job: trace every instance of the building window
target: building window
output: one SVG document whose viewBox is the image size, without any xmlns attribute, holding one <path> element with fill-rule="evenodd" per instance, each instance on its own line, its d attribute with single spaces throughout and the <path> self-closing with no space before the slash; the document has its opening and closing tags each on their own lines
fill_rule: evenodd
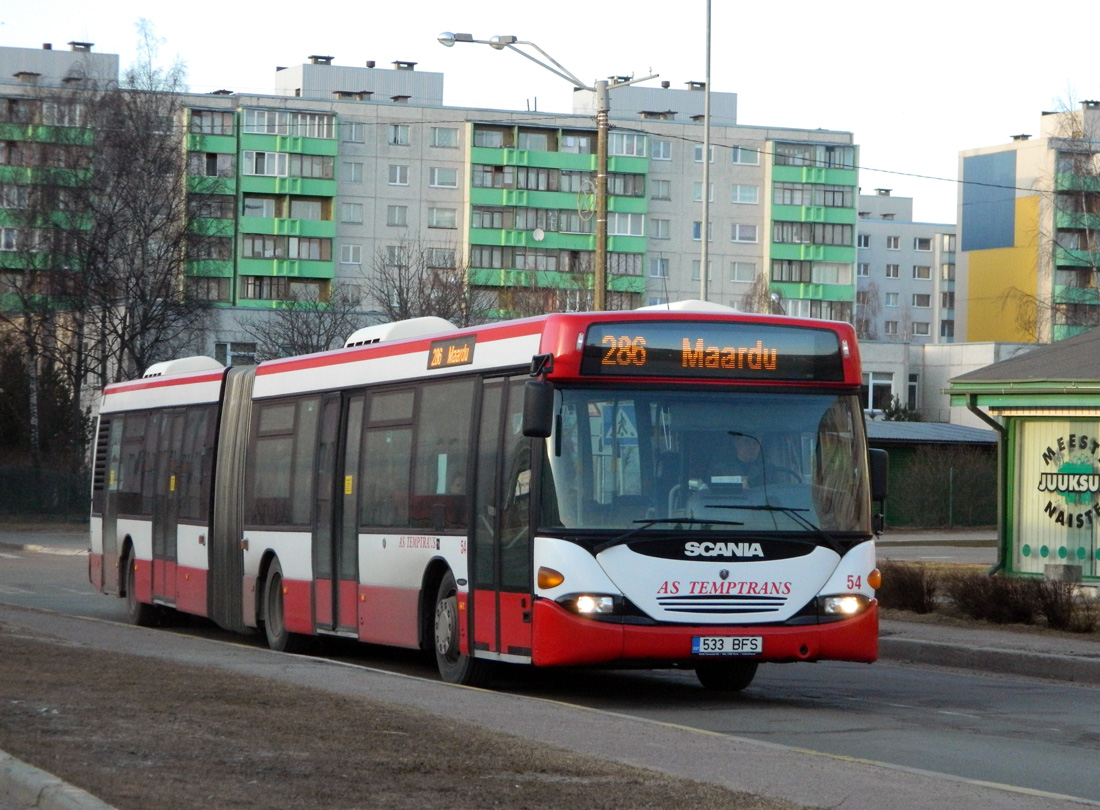
<svg viewBox="0 0 1100 810">
<path fill-rule="evenodd" d="M 746 185 L 734 184 L 731 202 L 737 204 L 758 204 L 759 191 L 759 187 L 754 185 Z"/>
<path fill-rule="evenodd" d="M 429 184 L 431 187 L 448 188 L 457 188 L 458 184 L 458 170 L 454 168 L 436 167 L 431 167 L 429 171 Z"/>
<path fill-rule="evenodd" d="M 217 342 L 215 346 L 215 359 L 223 365 L 228 366 L 256 365 L 257 344 L 241 342 Z"/>
<path fill-rule="evenodd" d="M 693 185 L 693 202 L 702 202 L 702 182 L 695 182 Z M 708 202 L 714 202 L 714 185 L 713 183 L 709 185 Z"/>
<path fill-rule="evenodd" d="M 956 251 L 956 236 L 953 234 L 941 234 L 941 248 L 943 252 L 952 253 Z"/>
<path fill-rule="evenodd" d="M 650 179 L 650 193 L 651 199 L 660 200 L 671 200 L 671 180 Z"/>
<path fill-rule="evenodd" d="M 450 248 L 428 248 L 426 255 L 426 263 L 428 267 L 439 269 L 452 269 L 456 267 L 455 256 L 455 250 Z"/>
<path fill-rule="evenodd" d="M 861 387 L 861 398 L 864 409 L 880 411 L 890 406 L 893 398 L 893 392 L 892 388 L 893 376 L 892 372 L 863 372 L 863 383 Z"/>
<path fill-rule="evenodd" d="M 941 265 L 941 279 L 947 281 L 953 281 L 955 278 L 955 263 L 945 263 Z"/>
<path fill-rule="evenodd" d="M 917 337 L 925 337 L 930 335 L 930 322 L 913 322 L 913 335 Z"/>
<path fill-rule="evenodd" d="M 731 151 L 732 157 L 732 163 L 743 165 L 759 165 L 759 151 L 754 149 L 734 146 Z"/>
<path fill-rule="evenodd" d="M 951 291 L 943 291 L 941 294 L 941 309 L 954 309 L 955 305 L 955 292 Z"/>
<path fill-rule="evenodd" d="M 884 322 L 884 334 L 888 336 L 897 336 L 898 332 L 898 321 L 888 320 Z"/>
<path fill-rule="evenodd" d="M 917 308 L 929 308 L 931 305 L 931 294 L 913 294 L 912 299 L 912 305 Z"/>
<path fill-rule="evenodd" d="M 896 264 L 887 264 L 885 274 L 887 278 L 899 278 L 900 265 Z"/>
<path fill-rule="evenodd" d="M 341 222 L 356 224 L 363 222 L 363 205 L 359 203 L 343 203 L 341 206 Z"/>
<path fill-rule="evenodd" d="M 15 228 L 4 227 L 0 229 L 0 251 L 16 251 L 19 246 L 19 231 Z"/>
<path fill-rule="evenodd" d="M 608 216 L 608 235 L 639 236 L 644 236 L 644 214 L 635 213 L 611 212 Z"/>
<path fill-rule="evenodd" d="M 650 220 L 650 237 L 654 239 L 671 239 L 670 219 L 655 218 Z"/>
<path fill-rule="evenodd" d="M 858 248 L 870 248 L 870 234 L 858 234 Z"/>
<path fill-rule="evenodd" d="M 434 147 L 443 148 L 457 148 L 459 144 L 459 132 L 457 128 L 445 127 L 430 127 L 430 145 Z"/>
<path fill-rule="evenodd" d="M 318 221 L 325 219 L 323 201 L 318 199 L 295 198 L 291 198 L 290 203 L 290 219 Z"/>
<path fill-rule="evenodd" d="M 213 135 L 234 135 L 234 113 L 223 111 L 193 110 L 191 114 L 191 132 L 196 134 Z"/>
<path fill-rule="evenodd" d="M 610 195 L 637 197 L 645 197 L 645 176 L 640 174 L 610 173 L 607 179 L 607 190 Z"/>
<path fill-rule="evenodd" d="M 388 184 L 392 185 L 407 186 L 409 182 L 409 167 L 406 165 L 396 165 L 390 164 L 388 171 Z"/>
<path fill-rule="evenodd" d="M 289 279 L 285 277 L 242 276 L 240 280 L 241 285 L 240 298 L 250 300 L 286 300 L 289 295 Z"/>
<path fill-rule="evenodd" d="M 362 245 L 345 244 L 341 246 L 341 264 L 361 264 L 362 258 Z"/>
<path fill-rule="evenodd" d="M 731 241 L 745 243 L 754 243 L 758 242 L 758 226 L 754 224 L 744 224 L 734 223 L 731 227 Z"/>
<path fill-rule="evenodd" d="M 694 221 L 692 224 L 692 239 L 696 241 L 701 241 L 702 235 L 702 221 Z M 707 242 L 712 241 L 713 236 L 712 233 L 712 223 L 708 223 L 707 228 Z"/>
<path fill-rule="evenodd" d="M 363 142 L 364 125 L 358 122 L 341 121 L 341 127 L 344 141 L 351 142 Z"/>
<path fill-rule="evenodd" d="M 857 266 L 857 276 L 862 277 L 868 277 L 870 273 L 870 263 L 859 263 Z"/>
<path fill-rule="evenodd" d="M 914 240 L 914 245 L 913 249 L 916 251 L 925 252 L 930 252 L 932 249 L 932 239 L 929 237 L 916 237 Z"/>
<path fill-rule="evenodd" d="M 432 207 L 428 209 L 428 228 L 438 228 L 453 229 L 457 228 L 457 209 L 449 208 L 436 208 Z"/>
<path fill-rule="evenodd" d="M 694 259 L 692 262 L 692 280 L 698 281 L 701 280 L 700 275 L 701 259 Z M 707 267 L 707 278 L 708 282 L 712 280 L 712 275 L 713 263 L 708 260 Z"/>
<path fill-rule="evenodd" d="M 410 142 L 409 137 L 410 129 L 408 125 L 396 124 L 392 124 L 388 126 L 388 133 L 387 142 L 391 145 L 409 145 Z"/>
<path fill-rule="evenodd" d="M 576 154 L 593 154 L 592 143 L 593 139 L 591 135 L 585 134 L 568 134 L 562 133 L 559 138 L 559 144 L 558 151 L 563 153 Z"/>
<path fill-rule="evenodd" d="M 642 157 L 646 157 L 646 135 L 639 133 L 632 133 L 614 132 L 609 135 L 608 150 L 610 155 Z"/>
<path fill-rule="evenodd" d="M 477 128 L 474 134 L 474 146 L 486 148 L 503 148 L 505 144 L 505 132 L 502 130 Z"/>
<path fill-rule="evenodd" d="M 940 325 L 940 336 L 946 338 L 954 338 L 954 320 L 948 319 L 946 320 L 941 320 Z"/>
<path fill-rule="evenodd" d="M 270 152 L 244 151 L 243 156 L 244 165 L 243 170 L 244 175 L 263 176 L 288 176 L 288 155 L 284 153 Z"/>
<path fill-rule="evenodd" d="M 814 263 L 812 269 L 811 281 L 815 284 L 842 284 L 847 285 L 851 284 L 851 265 L 831 263 Z"/>
<path fill-rule="evenodd" d="M 359 162 L 345 162 L 343 165 L 344 168 L 343 175 L 344 182 L 353 183 L 359 183 L 363 182 L 363 163 Z"/>
<path fill-rule="evenodd" d="M 920 280 L 931 280 L 931 266 L 913 266 L 913 278 Z"/>
<path fill-rule="evenodd" d="M 703 144 L 694 144 L 693 157 L 694 162 L 699 163 L 703 163 Z M 709 147 L 709 162 L 714 163 L 714 146 L 712 143 Z"/>
<path fill-rule="evenodd" d="M 649 276 L 652 278 L 663 278 L 667 279 L 669 275 L 670 260 L 667 258 L 650 257 Z"/>
<path fill-rule="evenodd" d="M 408 223 L 407 219 L 408 207 L 403 205 L 389 205 L 387 208 L 387 226 L 394 227 L 406 227 Z"/>
<path fill-rule="evenodd" d="M 757 270 L 757 266 L 755 262 L 733 261 L 729 264 L 730 271 L 730 282 L 751 282 L 755 280 Z"/>
<path fill-rule="evenodd" d="M 898 306 L 899 297 L 899 293 L 895 292 L 885 293 L 885 306 L 888 307 L 894 308 Z"/>
<path fill-rule="evenodd" d="M 672 158 L 672 145 L 671 141 L 663 140 L 653 140 L 651 143 L 651 160 L 670 161 Z"/>
<path fill-rule="evenodd" d="M 886 236 L 886 246 L 888 250 L 900 250 L 900 236 Z"/>
<path fill-rule="evenodd" d="M 773 260 L 771 281 L 782 282 L 809 283 L 812 276 L 812 263 L 808 261 L 794 260 Z"/>
<path fill-rule="evenodd" d="M 248 217 L 271 218 L 275 218 L 277 214 L 276 199 L 268 197 L 257 197 L 246 195 L 243 201 L 243 216 Z"/>
</svg>

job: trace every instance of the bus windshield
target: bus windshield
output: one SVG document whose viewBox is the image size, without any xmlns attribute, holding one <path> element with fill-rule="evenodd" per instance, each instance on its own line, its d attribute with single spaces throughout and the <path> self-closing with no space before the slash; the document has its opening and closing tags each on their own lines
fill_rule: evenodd
<svg viewBox="0 0 1100 810">
<path fill-rule="evenodd" d="M 728 388 L 688 389 L 561 389 L 557 391 L 555 431 L 547 441 L 542 477 L 540 521 L 542 530 L 628 530 L 651 525 L 655 529 L 737 532 L 869 532 L 867 456 L 860 406 L 856 396 L 815 393 L 732 393 Z"/>
</svg>

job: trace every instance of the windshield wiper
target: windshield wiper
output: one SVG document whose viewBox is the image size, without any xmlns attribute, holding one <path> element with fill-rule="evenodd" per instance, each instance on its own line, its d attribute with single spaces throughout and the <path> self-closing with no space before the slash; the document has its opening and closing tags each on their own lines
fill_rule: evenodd
<svg viewBox="0 0 1100 810">
<path fill-rule="evenodd" d="M 751 511 L 774 512 L 785 514 L 802 527 L 823 539 L 828 547 L 842 557 L 845 552 L 841 542 L 800 513 L 809 511 L 809 509 L 769 504 L 763 505 L 709 504 L 707 508 L 724 509 L 734 509 Z"/>
<path fill-rule="evenodd" d="M 659 524 L 719 525 L 740 526 L 745 524 L 740 521 L 714 520 L 706 520 L 686 517 L 678 518 L 663 518 L 635 520 L 637 527 L 597 545 L 593 548 L 593 553 L 597 555 L 606 549 L 625 543 L 646 529 Z"/>
</svg>

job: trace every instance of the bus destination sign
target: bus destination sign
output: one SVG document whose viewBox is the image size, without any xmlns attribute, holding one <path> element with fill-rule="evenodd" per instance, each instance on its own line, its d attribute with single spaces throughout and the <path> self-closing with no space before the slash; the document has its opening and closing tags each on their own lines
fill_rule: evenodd
<svg viewBox="0 0 1100 810">
<path fill-rule="evenodd" d="M 476 335 L 468 335 L 463 337 L 433 341 L 429 347 L 427 370 L 434 370 L 473 363 Z"/>
<path fill-rule="evenodd" d="M 646 322 L 595 323 L 587 330 L 581 368 L 582 374 L 599 376 L 654 377 L 834 382 L 843 381 L 843 365 L 837 333 L 826 329 L 772 324 L 708 321 Z"/>
</svg>

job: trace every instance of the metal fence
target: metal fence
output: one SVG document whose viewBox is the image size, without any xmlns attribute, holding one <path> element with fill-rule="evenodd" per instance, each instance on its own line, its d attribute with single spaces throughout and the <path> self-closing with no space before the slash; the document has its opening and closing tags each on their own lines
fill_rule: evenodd
<svg viewBox="0 0 1100 810">
<path fill-rule="evenodd" d="M 0 514 L 57 517 L 87 517 L 89 509 L 90 478 L 87 472 L 76 473 L 21 467 L 0 467 Z"/>
</svg>

